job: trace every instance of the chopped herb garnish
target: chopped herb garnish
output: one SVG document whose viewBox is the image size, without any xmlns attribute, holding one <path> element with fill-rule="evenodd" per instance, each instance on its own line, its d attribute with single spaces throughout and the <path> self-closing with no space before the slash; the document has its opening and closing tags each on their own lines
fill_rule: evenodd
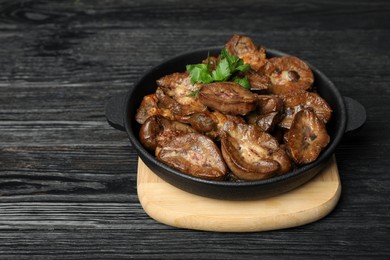
<svg viewBox="0 0 390 260">
<path fill-rule="evenodd" d="M 250 90 L 251 88 L 250 84 L 247 78 L 245 77 L 242 78 L 236 77 L 231 81 L 238 83 L 239 84 L 246 89 Z"/>
<path fill-rule="evenodd" d="M 250 68 L 250 64 L 244 64 L 244 61 L 238 57 L 230 54 L 224 47 L 221 52 L 220 59 L 216 64 L 216 68 L 214 70 L 210 70 L 210 57 L 208 54 L 207 64 L 190 64 L 185 67 L 190 74 L 192 85 L 196 82 L 206 84 L 213 82 L 234 81 L 241 85 L 246 89 L 250 89 L 249 81 L 245 78 L 232 77 L 236 74 L 240 72 L 244 73 Z"/>
</svg>

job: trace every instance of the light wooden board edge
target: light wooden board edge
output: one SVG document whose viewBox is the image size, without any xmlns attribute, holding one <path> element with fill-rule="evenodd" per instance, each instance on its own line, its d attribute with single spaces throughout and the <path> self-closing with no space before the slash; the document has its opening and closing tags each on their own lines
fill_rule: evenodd
<svg viewBox="0 0 390 260">
<path fill-rule="evenodd" d="M 273 197 L 264 199 L 247 201 L 235 201 L 212 199 L 192 194 L 179 189 L 167 183 L 156 175 L 139 159 L 138 166 L 137 187 L 138 197 L 143 208 L 150 217 L 161 223 L 172 226 L 182 228 L 208 231 L 227 232 L 252 232 L 283 229 L 307 224 L 318 220 L 329 214 L 337 204 L 341 193 L 341 184 L 334 155 L 326 168 L 314 178 L 307 183 L 289 192 Z"/>
</svg>

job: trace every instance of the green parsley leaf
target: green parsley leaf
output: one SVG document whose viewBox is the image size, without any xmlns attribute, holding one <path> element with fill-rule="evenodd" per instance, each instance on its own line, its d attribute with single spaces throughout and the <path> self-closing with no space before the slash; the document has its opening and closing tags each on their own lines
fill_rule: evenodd
<svg viewBox="0 0 390 260">
<path fill-rule="evenodd" d="M 245 76 L 244 78 L 235 77 L 232 81 L 237 83 L 241 85 L 244 88 L 249 90 L 251 87 L 249 82 L 247 78 Z"/>
<path fill-rule="evenodd" d="M 223 48 L 221 52 L 221 57 L 222 61 L 223 59 L 227 60 L 227 61 L 229 65 L 230 70 L 233 72 L 235 68 L 236 63 L 238 62 L 239 58 L 230 54 L 226 49 L 227 48 Z"/>
<path fill-rule="evenodd" d="M 236 73 L 240 72 L 244 73 L 250 68 L 250 64 L 244 64 L 244 61 L 238 57 L 230 54 L 225 48 L 222 48 L 220 56 L 220 61 L 216 63 L 216 68 L 212 71 L 210 71 L 210 56 L 208 52 L 207 64 L 192 64 L 185 66 L 190 75 L 192 85 L 196 82 L 206 84 L 213 82 L 233 81 L 238 83 L 246 89 L 250 89 L 250 84 L 246 78 L 242 78 L 236 77 L 232 78 Z M 197 94 L 195 92 L 194 96 Z"/>
<path fill-rule="evenodd" d="M 244 64 L 244 61 L 238 57 L 236 56 L 231 55 L 225 48 L 223 48 L 221 53 L 221 57 L 228 60 L 230 69 L 232 74 L 237 71 L 246 72 L 250 67 L 250 65 L 248 64 Z"/>
<path fill-rule="evenodd" d="M 245 72 L 250 69 L 250 64 L 244 64 L 242 59 L 240 59 L 240 60 L 237 64 L 235 69 L 238 71 L 243 72 Z"/>
<path fill-rule="evenodd" d="M 192 85 L 193 84 L 196 82 L 207 84 L 212 82 L 213 79 L 212 78 L 209 71 L 208 66 L 207 64 L 191 64 L 186 66 L 187 71 L 190 73 L 191 81 Z"/>
<path fill-rule="evenodd" d="M 228 61 L 226 59 L 222 59 L 221 61 L 217 63 L 216 69 L 213 71 L 212 72 L 212 77 L 214 81 L 227 81 L 231 75 L 231 70 L 230 70 Z"/>
</svg>

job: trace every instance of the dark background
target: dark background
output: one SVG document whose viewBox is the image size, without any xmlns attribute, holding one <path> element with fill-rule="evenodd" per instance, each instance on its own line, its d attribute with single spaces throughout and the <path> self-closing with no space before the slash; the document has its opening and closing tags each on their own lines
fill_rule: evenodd
<svg viewBox="0 0 390 260">
<path fill-rule="evenodd" d="M 267 259 L 280 258 L 307 259 L 322 258 L 357 259 L 390 259 L 390 208 L 389 204 L 390 166 L 389 158 L 390 148 L 389 114 L 390 106 L 390 56 L 389 52 L 390 32 L 390 1 L 359 1 L 160 1 L 156 0 L 140 1 L 19 1 L 0 1 L 0 258 L 103 258 L 232 259 L 255 258 Z M 177 229 L 157 223 L 146 215 L 138 201 L 136 190 L 136 153 L 129 143 L 126 134 L 113 129 L 107 124 L 104 114 L 104 103 L 114 94 L 126 92 L 145 71 L 163 60 L 180 53 L 199 48 L 224 44 L 234 33 L 250 36 L 256 43 L 301 57 L 323 71 L 335 84 L 343 95 L 356 99 L 365 106 L 368 116 L 366 124 L 360 132 L 345 137 L 336 151 L 343 191 L 339 204 L 332 213 L 320 221 L 296 228 L 258 233 L 216 233 Z"/>
</svg>

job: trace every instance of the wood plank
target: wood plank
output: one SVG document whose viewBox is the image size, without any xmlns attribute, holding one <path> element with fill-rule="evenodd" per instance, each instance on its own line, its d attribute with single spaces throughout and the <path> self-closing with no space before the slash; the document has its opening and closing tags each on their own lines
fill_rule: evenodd
<svg viewBox="0 0 390 260">
<path fill-rule="evenodd" d="M 223 232 L 249 232 L 273 230 L 299 226 L 319 220 L 329 214 L 337 204 L 341 193 L 341 185 L 334 156 L 331 163 L 314 179 L 300 187 L 284 194 L 265 199 L 244 201 L 232 201 L 207 198 L 189 193 L 179 189 L 165 182 L 156 175 L 139 159 L 137 185 L 140 202 L 149 216 L 162 223 L 176 227 L 201 230 Z"/>
</svg>

